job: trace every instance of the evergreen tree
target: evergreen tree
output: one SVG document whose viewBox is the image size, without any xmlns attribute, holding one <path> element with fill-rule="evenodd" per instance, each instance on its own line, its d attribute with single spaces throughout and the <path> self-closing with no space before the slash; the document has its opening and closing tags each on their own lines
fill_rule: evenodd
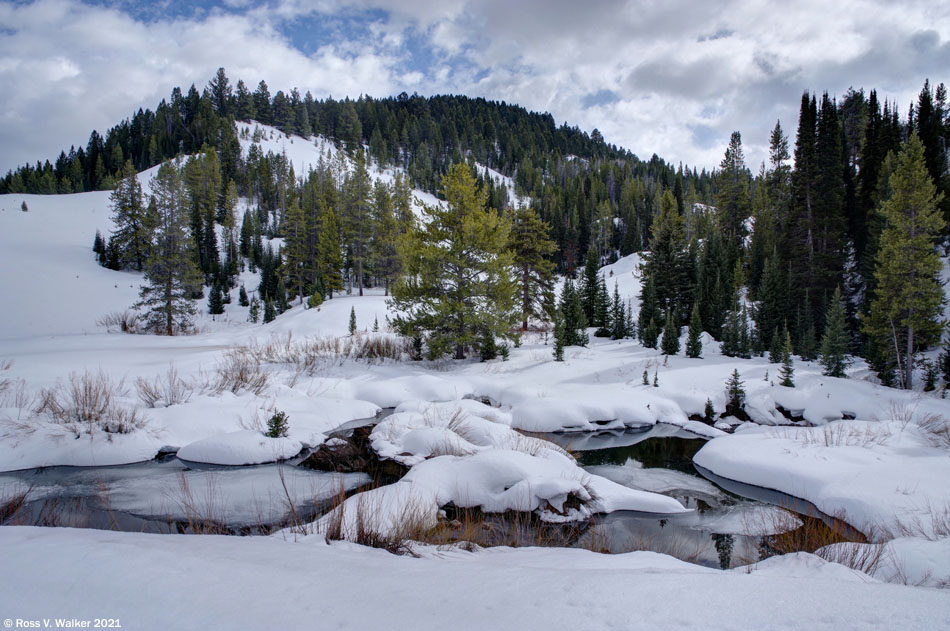
<svg viewBox="0 0 950 631">
<path fill-rule="evenodd" d="M 357 323 L 355 311 L 355 307 L 351 307 L 351 311 L 349 316 L 349 320 L 348 331 L 350 336 L 356 335 L 357 329 Z"/>
<path fill-rule="evenodd" d="M 284 272 L 289 286 L 302 305 L 303 298 L 308 292 L 310 279 L 314 278 L 315 272 L 312 259 L 309 252 L 309 233 L 305 214 L 295 198 L 290 204 L 285 214 L 283 232 L 285 240 L 283 250 L 285 257 Z"/>
<path fill-rule="evenodd" d="M 758 300 L 753 312 L 754 318 L 759 335 L 758 346 L 759 350 L 772 350 L 776 345 L 780 348 L 784 341 L 773 342 L 773 335 L 781 328 L 788 319 L 788 288 L 784 274 L 779 264 L 777 249 L 773 249 L 772 254 L 766 259 L 761 280 L 759 285 Z"/>
<path fill-rule="evenodd" d="M 148 216 L 143 197 L 142 189 L 131 161 L 127 161 L 123 167 L 120 180 L 110 196 L 113 214 L 112 219 L 116 227 L 112 235 L 117 249 L 120 265 L 134 268 L 135 270 L 142 271 L 148 258 L 154 222 Z"/>
<path fill-rule="evenodd" d="M 644 347 L 656 349 L 660 332 L 655 319 L 651 317 L 647 325 L 641 329 L 641 342 Z"/>
<path fill-rule="evenodd" d="M 598 272 L 600 262 L 596 247 L 592 246 L 588 248 L 584 269 L 584 274 L 579 285 L 578 290 L 581 296 L 585 316 L 588 324 L 592 326 L 604 326 L 597 322 L 597 298 L 600 285 L 600 276 Z"/>
<path fill-rule="evenodd" d="M 363 296 L 364 282 L 364 267 L 369 264 L 370 240 L 374 230 L 374 219 L 371 181 L 366 166 L 365 156 L 361 148 L 356 154 L 354 167 L 343 182 L 343 229 L 344 239 L 348 243 L 355 268 L 355 274 L 360 296 Z"/>
<path fill-rule="evenodd" d="M 787 329 L 785 332 L 785 341 L 783 345 L 781 366 L 779 370 L 779 376 L 781 379 L 780 385 L 787 387 L 795 387 L 794 382 L 794 367 L 792 357 L 792 346 L 791 337 Z"/>
<path fill-rule="evenodd" d="M 479 349 L 480 359 L 482 362 L 491 360 L 497 358 L 498 354 L 498 345 L 496 344 L 494 335 L 487 331 L 482 334 L 480 341 L 479 342 Z"/>
<path fill-rule="evenodd" d="M 554 349 L 553 347 L 554 360 L 559 362 L 564 360 L 564 349 L 566 337 L 566 331 L 564 323 L 564 318 L 559 308 L 555 313 L 554 318 Z"/>
<path fill-rule="evenodd" d="M 656 327 L 656 322 L 662 317 L 657 303 L 655 287 L 652 276 L 648 276 L 645 280 L 640 298 L 641 300 L 638 318 L 638 329 L 640 336 L 641 343 L 645 346 L 651 348 L 656 348 L 656 336 L 648 333 L 651 323 L 655 332 Z"/>
<path fill-rule="evenodd" d="M 260 315 L 260 302 L 256 295 L 250 303 L 250 307 L 248 317 L 248 321 L 253 323 L 257 323 L 259 319 Z"/>
<path fill-rule="evenodd" d="M 512 212 L 512 231 L 509 239 L 518 277 L 522 330 L 527 330 L 529 319 L 534 317 L 542 322 L 549 322 L 554 312 L 554 265 L 550 258 L 558 247 L 549 237 L 550 227 L 532 208 L 524 207 Z"/>
<path fill-rule="evenodd" d="M 620 297 L 618 283 L 615 281 L 615 285 L 609 311 L 608 323 L 610 328 L 610 335 L 611 339 L 616 340 L 629 336 L 627 325 L 628 320 L 625 307 Z"/>
<path fill-rule="evenodd" d="M 672 312 L 668 312 L 661 342 L 661 350 L 664 355 L 677 355 L 680 349 L 680 327 L 676 323 Z"/>
<path fill-rule="evenodd" d="M 735 369 L 726 384 L 726 404 L 725 413 L 729 416 L 734 416 L 741 419 L 747 417 L 744 408 L 746 398 L 746 394 L 738 370 Z"/>
<path fill-rule="evenodd" d="M 184 191 L 177 165 L 169 162 L 162 164 L 150 185 L 156 216 L 156 226 L 148 260 L 145 267 L 145 283 L 140 290 L 140 299 L 134 308 L 147 310 L 145 315 L 147 328 L 161 334 L 172 335 L 177 331 L 185 331 L 190 328 L 195 309 L 191 301 L 194 287 L 200 285 L 200 275 L 194 264 L 193 247 L 187 231 L 187 219 L 184 206 Z"/>
<path fill-rule="evenodd" d="M 209 294 L 208 306 L 209 314 L 215 315 L 224 313 L 224 298 L 220 283 L 214 283 Z"/>
<path fill-rule="evenodd" d="M 593 324 L 598 327 L 595 336 L 600 337 L 606 337 L 610 336 L 612 332 L 611 328 L 610 315 L 611 300 L 606 285 L 605 279 L 601 276 L 598 283 L 598 289 L 595 302 L 594 313 L 594 320 Z"/>
<path fill-rule="evenodd" d="M 704 421 L 710 424 L 714 423 L 715 419 L 715 410 L 712 401 L 708 397 L 704 407 Z"/>
<path fill-rule="evenodd" d="M 694 305 L 689 325 L 686 349 L 686 356 L 692 358 L 701 358 L 702 354 L 702 340 L 701 342 L 702 327 L 700 315 L 699 303 L 697 301 Z"/>
<path fill-rule="evenodd" d="M 568 278 L 564 283 L 559 308 L 563 316 L 564 336 L 564 343 L 568 346 L 586 346 L 590 340 L 586 331 L 587 322 L 583 307 L 583 301 L 581 295 L 576 289 L 572 281 Z"/>
<path fill-rule="evenodd" d="M 241 285 L 239 292 L 239 306 L 249 306 L 249 302 L 247 293 L 244 285 Z"/>
<path fill-rule="evenodd" d="M 888 181 L 893 194 L 881 204 L 880 210 L 888 223 L 880 239 L 875 275 L 876 289 L 865 331 L 895 358 L 903 387 L 910 390 L 913 385 L 914 360 L 916 353 L 938 340 L 942 330 L 940 318 L 943 295 L 939 277 L 941 264 L 933 243 L 944 223 L 937 209 L 941 198 L 927 171 L 922 143 L 913 134 L 898 156 L 896 168 Z"/>
<path fill-rule="evenodd" d="M 950 384 L 950 336 L 948 336 L 944 342 L 942 351 L 938 358 L 938 362 L 937 366 L 944 381 L 945 387 Z"/>
<path fill-rule="evenodd" d="M 385 289 L 385 296 L 389 295 L 390 285 L 401 272 L 401 263 L 397 246 L 399 231 L 399 226 L 393 205 L 393 198 L 390 187 L 381 180 L 377 180 L 373 187 L 372 204 L 374 230 L 370 247 L 369 257 L 373 262 L 376 274 L 383 282 Z"/>
<path fill-rule="evenodd" d="M 692 301 L 695 288 L 691 282 L 692 269 L 693 265 L 688 257 L 684 218 L 678 214 L 674 196 L 670 191 L 666 191 L 661 200 L 660 211 L 652 226 L 651 250 L 646 257 L 647 261 L 644 272 L 654 286 L 657 308 L 666 312 L 672 312 L 677 327 L 685 321 L 692 306 Z"/>
<path fill-rule="evenodd" d="M 849 342 L 849 337 L 846 326 L 846 315 L 839 288 L 836 289 L 828 314 L 824 333 L 820 347 L 820 362 L 824 368 L 823 375 L 837 377 L 846 377 L 845 369 L 850 362 L 847 357 Z"/>
<path fill-rule="evenodd" d="M 273 299 L 269 298 L 265 300 L 264 307 L 263 321 L 265 324 L 273 321 L 276 317 L 276 311 Z"/>
<path fill-rule="evenodd" d="M 720 166 L 719 187 L 716 203 L 720 228 L 729 246 L 737 252 L 741 250 L 743 241 L 747 231 L 745 223 L 750 214 L 749 175 L 745 165 L 740 133 L 736 131 L 731 134 L 730 142 Z"/>
<path fill-rule="evenodd" d="M 513 255 L 507 248 L 510 223 L 491 209 L 485 210 L 485 190 L 476 187 L 475 179 L 467 164 L 455 164 L 442 180 L 446 206 L 424 207 L 423 211 L 427 218 L 422 227 L 410 233 L 402 243 L 402 253 L 407 272 L 394 286 L 390 305 L 396 313 L 393 324 L 404 336 L 416 331 L 427 332 L 429 356 L 437 357 L 453 350 L 455 359 L 463 359 L 466 351 L 486 330 L 497 336 L 506 337 L 518 316 L 515 306 L 516 285 L 510 275 L 514 265 Z"/>
<path fill-rule="evenodd" d="M 776 328 L 771 335 L 771 340 L 768 357 L 770 363 L 781 363 L 783 359 L 784 346 L 785 338 L 779 334 L 779 329 Z"/>
</svg>

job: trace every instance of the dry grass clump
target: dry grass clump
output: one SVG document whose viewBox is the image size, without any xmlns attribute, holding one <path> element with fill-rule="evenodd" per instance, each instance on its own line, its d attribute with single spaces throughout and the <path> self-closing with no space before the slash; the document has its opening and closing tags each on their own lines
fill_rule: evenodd
<svg viewBox="0 0 950 631">
<path fill-rule="evenodd" d="M 39 396 L 39 403 L 34 412 L 39 415 L 46 415 L 50 420 L 67 428 L 78 437 L 84 432 L 92 436 L 97 430 L 110 434 L 127 434 L 145 427 L 148 421 L 136 410 L 123 405 L 118 401 L 126 394 L 123 381 L 114 384 L 103 372 L 95 373 L 85 372 L 81 374 L 72 372 L 65 383 L 59 382 L 53 387 L 42 390 Z"/>
<path fill-rule="evenodd" d="M 843 447 L 859 447 L 868 448 L 876 445 L 881 446 L 887 444 L 892 436 L 891 432 L 886 426 L 867 423 L 853 423 L 846 421 L 835 421 L 818 428 L 794 428 L 782 427 L 780 435 L 806 446 Z"/>
<path fill-rule="evenodd" d="M 113 331 L 117 329 L 123 332 L 132 334 L 139 333 L 142 322 L 140 314 L 132 310 L 127 309 L 123 311 L 117 311 L 111 312 L 97 319 L 96 324 L 107 328 L 108 330 Z"/>
<path fill-rule="evenodd" d="M 848 542 L 835 544 L 820 548 L 814 552 L 818 556 L 828 561 L 837 563 L 872 576 L 881 568 L 883 563 L 889 559 L 890 555 L 886 543 L 864 543 Z"/>
<path fill-rule="evenodd" d="M 6 524 L 8 521 L 12 520 L 26 503 L 29 496 L 32 491 L 32 486 L 25 488 L 19 488 L 9 492 L 3 496 L 0 496 L 0 525 Z"/>
<path fill-rule="evenodd" d="M 136 389 L 140 400 L 149 408 L 154 408 L 160 406 L 165 407 L 185 403 L 190 400 L 194 390 L 194 386 L 180 377 L 174 366 L 170 366 L 167 372 L 150 381 L 140 377 L 136 379 Z"/>
<path fill-rule="evenodd" d="M 371 547 L 384 549 L 395 554 L 414 554 L 412 547 L 413 542 L 420 541 L 428 528 L 430 509 L 422 499 L 411 497 L 406 503 L 398 521 L 393 524 L 385 524 L 382 506 L 383 499 L 381 495 L 364 492 L 357 495 L 354 511 L 346 511 L 344 505 L 347 498 L 341 489 L 334 502 L 334 506 L 319 526 L 327 541 L 346 540 Z"/>
<path fill-rule="evenodd" d="M 215 368 L 215 374 L 210 385 L 210 389 L 217 394 L 229 391 L 236 394 L 244 390 L 260 397 L 265 391 L 269 383 L 270 375 L 263 365 L 260 359 L 253 352 L 246 348 L 237 348 L 228 351 Z"/>
<path fill-rule="evenodd" d="M 950 420 L 943 416 L 931 414 L 920 419 L 917 423 L 919 428 L 931 444 L 935 447 L 946 449 L 950 449 Z"/>
<path fill-rule="evenodd" d="M 263 344 L 257 343 L 241 348 L 258 362 L 266 364 L 282 364 L 295 367 L 298 372 L 312 375 L 332 365 L 339 365 L 349 360 L 377 363 L 387 360 L 398 361 L 409 355 L 410 342 L 403 338 L 391 334 L 375 333 L 358 333 L 352 336 L 334 337 L 312 337 L 299 342 L 294 342 L 291 334 L 281 337 L 276 337 Z"/>
</svg>

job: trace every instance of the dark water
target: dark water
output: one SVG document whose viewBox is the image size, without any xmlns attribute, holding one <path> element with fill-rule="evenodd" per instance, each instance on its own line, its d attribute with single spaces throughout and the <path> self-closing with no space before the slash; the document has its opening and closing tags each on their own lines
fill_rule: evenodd
<svg viewBox="0 0 950 631">
<path fill-rule="evenodd" d="M 776 551 L 775 532 L 794 531 L 802 521 L 810 529 L 826 529 L 821 538 L 859 540 L 861 535 L 817 510 L 813 505 L 780 493 L 724 479 L 694 466 L 692 458 L 706 440 L 672 425 L 660 424 L 644 430 L 590 434 L 534 434 L 572 451 L 582 467 L 619 484 L 674 497 L 692 512 L 664 518 L 625 510 L 598 516 L 585 523 L 566 527 L 541 524 L 523 515 L 480 515 L 488 530 L 487 545 L 551 545 L 577 547 L 613 553 L 647 549 L 711 567 L 726 568 L 748 564 Z M 330 474 L 293 466 L 296 462 L 248 467 L 201 467 L 168 456 L 146 463 L 100 468 L 55 467 L 0 474 L 0 523 L 84 527 L 155 533 L 267 534 L 278 528 L 312 521 L 327 511 L 335 495 L 352 493 L 370 480 L 361 474 Z M 17 490 L 30 489 L 26 502 L 11 515 L 3 515 L 2 506 Z M 268 489 L 258 509 L 248 501 L 246 489 L 256 484 Z M 334 435 L 341 435 L 379 419 L 362 419 L 337 429 Z"/>
<path fill-rule="evenodd" d="M 585 532 L 572 545 L 615 553 L 637 550 L 651 550 L 712 567 L 728 568 L 747 564 L 774 553 L 805 530 L 816 540 L 861 540 L 861 535 L 841 522 L 823 514 L 813 505 L 775 491 L 722 479 L 695 466 L 691 458 L 705 443 L 705 439 L 674 426 L 659 424 L 645 431 L 603 433 L 595 435 L 574 436 L 570 434 L 532 434 L 571 450 L 584 469 L 628 487 L 669 495 L 694 512 L 660 519 L 654 515 L 623 511 L 595 517 Z"/>
</svg>

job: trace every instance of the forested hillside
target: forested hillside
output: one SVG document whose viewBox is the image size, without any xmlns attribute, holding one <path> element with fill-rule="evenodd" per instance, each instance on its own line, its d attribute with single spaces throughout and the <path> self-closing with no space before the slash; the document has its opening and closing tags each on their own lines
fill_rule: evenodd
<svg viewBox="0 0 950 631">
<path fill-rule="evenodd" d="M 328 298 L 343 287 L 386 286 L 398 280 L 405 262 L 396 242 L 413 231 L 410 187 L 445 196 L 439 185 L 454 164 L 468 163 L 483 190 L 480 203 L 506 217 L 514 194 L 526 198 L 553 246 L 541 245 L 542 257 L 569 277 L 585 268 L 580 287 L 586 324 L 636 337 L 655 348 L 663 330 L 693 321 L 723 344 L 723 353 L 740 357 L 770 352 L 777 358 L 787 337 L 800 357 L 815 358 L 833 346 L 868 358 L 884 383 L 912 384 L 915 356 L 941 340 L 939 265 L 934 248 L 946 234 L 950 208 L 947 145 L 950 133 L 946 88 L 926 83 L 903 118 L 898 104 L 880 100 L 876 91 L 849 90 L 841 97 L 803 93 L 794 140 L 777 122 L 771 135 L 768 165 L 746 165 L 740 132 L 734 132 L 716 172 L 671 166 L 655 155 L 646 162 L 592 134 L 514 105 L 458 96 L 372 98 L 315 100 L 309 92 L 271 93 L 263 80 L 252 93 L 242 80 L 233 88 L 222 68 L 204 89 L 176 90 L 154 110 L 141 110 L 103 135 L 93 132 L 86 147 L 62 152 L 56 161 L 21 167 L 0 180 L 0 193 L 60 193 L 112 188 L 120 231 L 95 243 L 101 263 L 114 269 L 145 269 L 148 239 L 127 234 L 155 220 L 155 210 L 133 186 L 132 174 L 177 156 L 189 156 L 172 185 L 181 191 L 194 263 L 213 295 L 233 287 L 243 265 L 261 270 L 260 299 L 278 312 L 295 299 Z M 644 281 L 637 326 L 609 322 L 594 269 L 635 252 L 645 252 Z M 288 135 L 321 136 L 344 151 L 298 174 L 286 156 L 259 149 L 260 132 L 251 121 L 273 126 Z M 397 174 L 391 184 L 370 181 L 366 169 L 375 164 Z M 475 166 L 488 167 L 512 179 L 514 192 Z M 275 252 L 261 239 L 283 237 L 283 248 Z M 899 286 L 901 277 L 921 285 L 909 293 Z M 239 198 L 248 200 L 243 218 L 235 215 Z M 201 283 L 192 282 L 190 296 L 201 296 Z M 543 321 L 554 312 L 530 308 Z"/>
</svg>

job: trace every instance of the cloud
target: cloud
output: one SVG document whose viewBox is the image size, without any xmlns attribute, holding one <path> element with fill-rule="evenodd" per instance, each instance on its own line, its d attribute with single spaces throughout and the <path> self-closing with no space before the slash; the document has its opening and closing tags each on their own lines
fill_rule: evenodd
<svg viewBox="0 0 950 631">
<path fill-rule="evenodd" d="M 162 19 L 160 11 L 136 12 L 135 6 L 88 6 L 76 0 L 40 0 L 31 4 L 0 2 L 0 95 L 0 170 L 37 158 L 53 158 L 61 147 L 85 142 L 92 127 L 104 130 L 139 107 L 152 107 L 176 85 L 204 84 L 219 66 L 225 66 L 233 82 L 242 77 L 252 87 L 263 77 L 274 92 L 296 86 L 317 96 L 392 95 L 404 90 L 423 94 L 460 93 L 517 103 L 531 109 L 551 112 L 557 120 L 589 130 L 599 128 L 607 140 L 647 158 L 654 153 L 668 160 L 715 169 L 733 130 L 741 131 L 750 168 L 765 159 L 769 132 L 778 118 L 793 140 L 799 97 L 805 89 L 841 95 L 850 87 L 874 88 L 906 110 L 927 77 L 939 83 L 950 64 L 950 5 L 923 0 L 890 4 L 880 0 L 805 0 L 785 6 L 756 0 L 697 3 L 688 0 L 644 1 L 504 0 L 323 0 L 317 3 L 303 0 L 225 0 L 200 12 Z"/>
</svg>

